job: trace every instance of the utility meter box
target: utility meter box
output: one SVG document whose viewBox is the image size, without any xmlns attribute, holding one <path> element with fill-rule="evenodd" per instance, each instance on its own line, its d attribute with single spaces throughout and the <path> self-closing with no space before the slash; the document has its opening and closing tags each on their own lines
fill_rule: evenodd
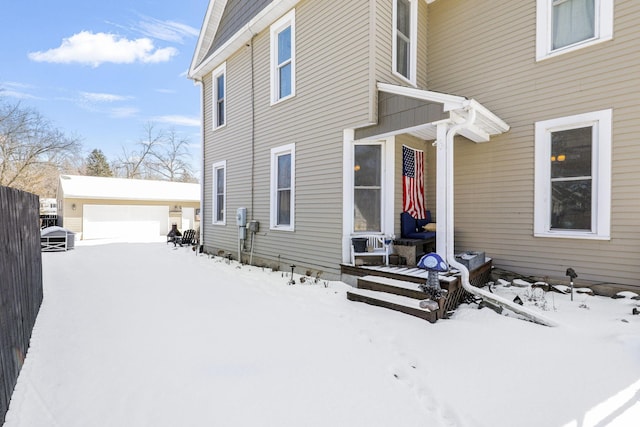
<svg viewBox="0 0 640 427">
<path fill-rule="evenodd" d="M 237 209 L 237 213 L 236 218 L 237 222 L 237 226 L 241 227 L 245 227 L 247 222 L 247 209 L 243 207 Z"/>
<path fill-rule="evenodd" d="M 250 222 L 249 220 L 248 227 L 249 231 L 255 233 L 259 231 L 259 222 L 256 220 L 251 220 Z"/>
</svg>

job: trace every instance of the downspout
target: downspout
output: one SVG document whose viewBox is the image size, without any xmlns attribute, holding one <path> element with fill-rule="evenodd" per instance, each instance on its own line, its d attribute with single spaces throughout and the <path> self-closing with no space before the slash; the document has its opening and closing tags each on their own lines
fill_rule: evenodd
<svg viewBox="0 0 640 427">
<path fill-rule="evenodd" d="M 255 219 L 254 214 L 254 197 L 255 183 L 254 179 L 255 169 L 255 93 L 254 70 L 254 40 L 256 35 L 249 26 L 249 31 L 251 32 L 250 49 L 251 73 L 251 209 L 250 214 L 252 219 Z M 253 241 L 251 250 L 253 250 Z"/>
<path fill-rule="evenodd" d="M 205 156 L 205 114 L 204 109 L 205 87 L 203 79 L 194 79 L 195 83 L 200 85 L 201 89 L 200 93 L 201 119 L 201 155 L 200 164 L 201 168 L 200 175 L 200 218 L 197 237 L 199 244 L 199 246 L 196 251 L 196 256 L 204 246 L 204 229 L 204 198 L 205 176 L 205 166 L 204 162 Z"/>
<path fill-rule="evenodd" d="M 255 115 L 255 82 L 254 59 L 254 42 L 256 35 L 250 25 L 249 30 L 251 34 L 250 45 L 250 62 L 251 70 L 250 74 L 251 82 L 251 100 L 250 98 L 251 106 L 251 192 L 250 215 L 251 220 L 255 220 L 254 212 L 255 190 L 255 124 L 256 120 Z M 255 240 L 254 239 L 256 233 L 252 227 L 250 246 L 250 255 L 249 264 L 253 265 L 254 244 Z"/>
<path fill-rule="evenodd" d="M 447 249 L 446 258 L 449 266 L 460 271 L 460 277 L 461 283 L 465 291 L 493 304 L 510 310 L 520 315 L 533 322 L 548 326 L 558 326 L 559 323 L 541 314 L 494 294 L 471 285 L 469 278 L 469 270 L 462 264 L 457 261 L 454 254 L 454 175 L 453 171 L 454 147 L 454 137 L 461 130 L 474 124 L 477 114 L 475 108 L 469 106 L 469 101 L 466 101 L 464 108 L 468 113 L 467 119 L 464 123 L 456 124 L 450 127 L 446 134 L 447 164 L 446 179 L 447 183 L 446 198 L 446 208 L 447 224 L 446 235 Z"/>
</svg>

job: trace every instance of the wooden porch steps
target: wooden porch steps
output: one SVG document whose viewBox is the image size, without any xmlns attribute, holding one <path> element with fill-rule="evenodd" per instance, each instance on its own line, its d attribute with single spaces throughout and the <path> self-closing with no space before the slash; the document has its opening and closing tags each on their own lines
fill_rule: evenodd
<svg viewBox="0 0 640 427">
<path fill-rule="evenodd" d="M 461 284 L 458 270 L 453 270 L 439 275 L 441 288 L 448 290 L 446 297 L 439 301 L 439 310 L 432 312 L 416 311 L 419 301 L 428 298 L 418 285 L 426 283 L 427 278 L 427 271 L 417 268 L 394 266 L 365 266 L 359 267 L 342 264 L 341 271 L 344 276 L 356 279 L 357 288 L 347 291 L 347 299 L 354 301 L 359 301 L 387 308 L 422 318 L 434 323 L 439 319 L 447 319 L 468 296 Z M 490 279 L 492 265 L 492 261 L 489 257 L 485 263 L 470 272 L 470 281 L 473 286 L 483 287 Z M 398 295 L 410 300 L 397 299 Z"/>
<path fill-rule="evenodd" d="M 347 298 L 352 301 L 362 302 L 400 312 L 424 319 L 434 323 L 443 316 L 442 310 L 433 311 L 419 307 L 419 301 L 427 298 L 427 295 L 422 291 L 417 283 L 413 282 L 378 276 L 369 275 L 357 278 L 358 288 L 347 291 Z"/>
<path fill-rule="evenodd" d="M 419 283 L 380 276 L 369 275 L 358 278 L 358 289 L 366 289 L 374 291 L 387 293 L 404 296 L 409 298 L 418 299 L 422 299 L 426 298 L 424 293 L 420 288 Z M 424 279 L 421 283 L 425 283 Z"/>
</svg>

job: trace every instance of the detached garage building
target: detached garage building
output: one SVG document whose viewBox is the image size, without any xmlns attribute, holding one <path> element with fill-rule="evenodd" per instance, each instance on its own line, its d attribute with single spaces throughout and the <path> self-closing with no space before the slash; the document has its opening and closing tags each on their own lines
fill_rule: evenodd
<svg viewBox="0 0 640 427">
<path fill-rule="evenodd" d="M 190 183 L 67 175 L 60 175 L 57 198 L 59 225 L 77 234 L 75 239 L 126 239 L 140 241 L 156 240 L 167 234 L 173 224 L 177 224 L 179 230 L 199 228 L 200 192 L 200 185 Z"/>
</svg>

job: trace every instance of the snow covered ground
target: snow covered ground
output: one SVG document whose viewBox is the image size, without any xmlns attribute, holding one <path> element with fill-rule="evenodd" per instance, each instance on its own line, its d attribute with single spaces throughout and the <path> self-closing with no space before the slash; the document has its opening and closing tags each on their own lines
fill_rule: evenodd
<svg viewBox="0 0 640 427">
<path fill-rule="evenodd" d="M 298 283 L 290 286 L 285 273 L 231 263 L 161 243 L 118 243 L 89 246 L 78 243 L 75 250 L 64 253 L 43 253 L 44 300 L 4 427 L 171 426 L 436 426 L 536 426 L 638 426 L 640 418 L 640 316 L 630 314 L 640 301 L 576 294 L 574 301 L 560 293 L 534 294 L 528 287 L 496 286 L 495 291 L 513 300 L 517 293 L 529 305 L 546 306 L 545 314 L 563 324 L 555 328 L 540 326 L 471 305 L 463 305 L 451 319 L 430 324 L 424 320 L 345 299 L 348 286 L 340 282 Z"/>
</svg>

